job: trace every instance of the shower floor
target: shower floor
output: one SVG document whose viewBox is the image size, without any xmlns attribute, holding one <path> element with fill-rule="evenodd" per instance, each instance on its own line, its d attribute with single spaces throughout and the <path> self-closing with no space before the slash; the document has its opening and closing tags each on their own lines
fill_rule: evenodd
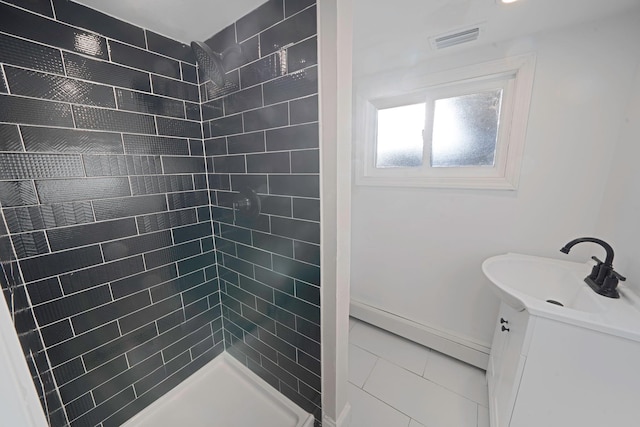
<svg viewBox="0 0 640 427">
<path fill-rule="evenodd" d="M 252 372 L 229 355 L 223 353 L 196 373 L 126 423 L 123 427 L 173 427 L 178 426 L 201 427 L 313 427 L 314 418 L 278 392 Z"/>
</svg>

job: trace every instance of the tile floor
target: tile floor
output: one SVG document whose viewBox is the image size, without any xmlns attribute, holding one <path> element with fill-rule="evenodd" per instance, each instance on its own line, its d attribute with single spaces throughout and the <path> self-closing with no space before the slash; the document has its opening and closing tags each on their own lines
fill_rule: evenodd
<svg viewBox="0 0 640 427">
<path fill-rule="evenodd" d="M 349 397 L 352 408 L 352 427 L 489 427 L 487 386 L 484 371 L 476 368 L 355 319 L 351 318 L 349 342 Z"/>
</svg>

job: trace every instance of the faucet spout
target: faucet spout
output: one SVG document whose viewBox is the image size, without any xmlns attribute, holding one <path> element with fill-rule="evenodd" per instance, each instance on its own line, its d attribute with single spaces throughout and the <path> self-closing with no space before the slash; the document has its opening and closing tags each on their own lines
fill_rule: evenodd
<svg viewBox="0 0 640 427">
<path fill-rule="evenodd" d="M 614 256 L 614 251 L 612 247 L 606 242 L 600 239 L 591 237 L 583 237 L 572 240 L 559 250 L 567 255 L 570 252 L 571 248 L 577 244 L 585 242 L 595 243 L 601 246 L 605 249 L 606 253 L 606 258 L 603 264 L 608 267 L 612 267 Z"/>
</svg>

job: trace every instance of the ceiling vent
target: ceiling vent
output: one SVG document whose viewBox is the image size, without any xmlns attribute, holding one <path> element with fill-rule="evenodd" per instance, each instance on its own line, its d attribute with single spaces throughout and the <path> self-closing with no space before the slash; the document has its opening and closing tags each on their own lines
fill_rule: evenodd
<svg viewBox="0 0 640 427">
<path fill-rule="evenodd" d="M 480 31 L 480 26 L 441 35 L 431 38 L 431 44 L 434 49 L 441 49 L 451 47 L 457 45 L 474 41 L 478 39 Z"/>
</svg>

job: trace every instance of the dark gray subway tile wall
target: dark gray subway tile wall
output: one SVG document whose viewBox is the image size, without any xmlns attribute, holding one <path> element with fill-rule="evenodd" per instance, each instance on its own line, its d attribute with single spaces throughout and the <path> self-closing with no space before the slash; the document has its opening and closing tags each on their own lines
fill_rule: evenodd
<svg viewBox="0 0 640 427">
<path fill-rule="evenodd" d="M 315 0 L 271 0 L 206 41 L 214 51 L 223 51 L 238 42 L 243 46 L 243 57 L 226 60 L 228 79 L 224 88 L 218 90 L 206 82 L 201 86 L 206 154 L 219 265 L 226 350 L 281 392 L 308 411 L 316 414 L 316 425 L 320 425 L 321 404 L 320 339 L 320 222 L 318 106 L 316 13 Z M 246 187 L 253 189 L 261 197 L 262 213 L 256 220 L 234 216 L 233 207 L 237 192 Z M 253 40 L 259 41 L 257 56 L 253 50 L 257 47 Z"/>
<path fill-rule="evenodd" d="M 199 90 L 194 58 L 187 46 L 67 0 L 0 1 L 0 208 L 0 260 L 8 274 L 0 276 L 5 297 L 13 293 L 16 329 L 37 389 L 52 426 L 118 426 L 224 350 L 224 338 L 201 126 Z"/>
</svg>

